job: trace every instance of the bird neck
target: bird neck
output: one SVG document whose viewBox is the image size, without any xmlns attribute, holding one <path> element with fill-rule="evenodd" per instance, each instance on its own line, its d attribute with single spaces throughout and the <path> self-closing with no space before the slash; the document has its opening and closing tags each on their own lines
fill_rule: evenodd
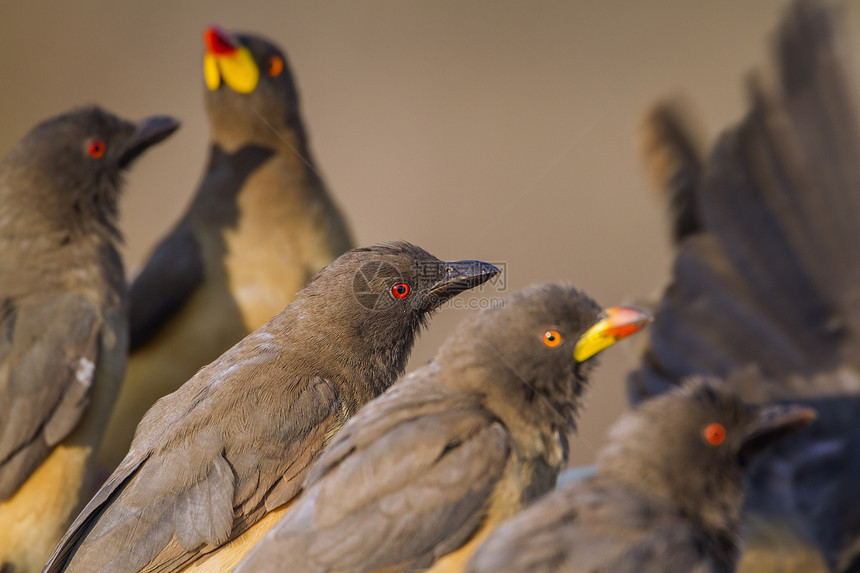
<svg viewBox="0 0 860 573">
<path fill-rule="evenodd" d="M 37 250 L 41 245 L 51 249 L 57 244 L 64 244 L 88 237 L 97 238 L 106 243 L 116 244 L 122 242 L 122 236 L 117 226 L 118 211 L 116 186 L 120 180 L 109 176 L 98 182 L 77 188 L 56 188 L 57 184 L 70 187 L 76 183 L 67 179 L 61 179 L 52 174 L 24 168 L 20 174 L 13 174 L 8 179 L 0 169 L 0 239 L 23 240 L 29 241 Z"/>
<path fill-rule="evenodd" d="M 709 467 L 705 464 L 687 468 L 680 467 L 676 460 L 664 458 L 650 451 L 643 455 L 643 449 L 626 447 L 627 443 L 612 442 L 604 448 L 598 461 L 598 478 L 614 482 L 642 497 L 650 498 L 658 504 L 672 508 L 673 512 L 691 521 L 711 536 L 736 540 L 739 531 L 740 513 L 743 501 L 743 477 L 737 468 Z"/>
<path fill-rule="evenodd" d="M 496 360 L 487 360 L 486 347 L 477 348 L 467 345 L 446 344 L 434 360 L 440 364 L 437 377 L 441 385 L 455 392 L 471 394 L 510 430 L 518 456 L 522 459 L 541 459 L 550 467 L 558 471 L 566 465 L 569 453 L 569 437 L 576 429 L 575 415 L 581 403 L 580 396 L 585 384 L 582 379 L 572 377 L 559 382 L 534 378 L 535 369 L 527 367 L 516 369 L 499 354 L 491 351 Z"/>
<path fill-rule="evenodd" d="M 404 328 L 395 329 L 397 334 L 387 335 L 392 329 L 390 324 L 373 324 L 374 313 L 370 313 L 365 321 L 346 321 L 341 313 L 320 312 L 319 301 L 309 297 L 300 297 L 274 319 L 283 322 L 276 328 L 289 334 L 288 346 L 302 352 L 301 362 L 307 365 L 309 371 L 325 378 L 338 387 L 341 394 L 349 402 L 354 399 L 357 404 L 362 404 L 388 389 L 403 372 L 417 333 L 423 323 L 420 319 Z M 355 314 L 362 312 L 356 308 Z"/>
<path fill-rule="evenodd" d="M 251 179 L 258 170 L 270 161 L 274 154 L 270 148 L 252 144 L 245 145 L 238 149 L 228 152 L 218 144 L 213 143 L 210 148 L 208 163 L 203 179 L 191 203 L 185 216 L 194 222 L 218 226 L 236 226 L 239 220 L 238 197 L 248 186 Z"/>
<path fill-rule="evenodd" d="M 91 294 L 95 300 L 106 299 L 107 305 L 116 307 L 121 305 L 125 290 L 124 268 L 120 254 L 114 242 L 95 234 L 88 234 L 70 239 L 62 233 L 47 233 L 42 236 L 24 240 L 0 235 L 0 250 L 6 254 L 0 261 L 0 291 L 7 295 L 27 295 L 33 293 L 27 292 L 16 293 L 9 291 L 17 285 L 37 285 L 40 292 L 60 288 Z M 11 285 L 3 281 L 3 277 L 15 277 Z"/>
<path fill-rule="evenodd" d="M 261 120 L 250 125 L 245 121 L 234 122 L 230 121 L 220 121 L 211 125 L 211 132 L 210 139 L 213 146 L 218 146 L 225 152 L 231 154 L 246 146 L 253 145 L 270 149 L 275 153 L 286 158 L 291 158 L 298 165 L 309 165 L 315 170 L 314 162 L 310 152 L 306 131 L 299 120 L 284 126 L 276 126 Z"/>
<path fill-rule="evenodd" d="M 277 237 L 276 233 L 284 233 L 288 236 L 304 225 L 312 225 L 308 221 L 309 210 L 337 213 L 319 176 L 293 153 L 282 154 L 270 148 L 250 143 L 230 153 L 214 143 L 210 150 L 209 162 L 203 179 L 185 217 L 199 224 L 235 229 L 241 226 L 240 220 L 249 220 L 263 234 Z"/>
<path fill-rule="evenodd" d="M 324 190 L 312 162 L 305 163 L 296 153 L 277 142 L 273 148 L 266 143 L 247 142 L 239 147 L 226 147 L 214 140 L 211 145 L 208 163 L 203 179 L 185 216 L 202 224 L 234 228 L 238 225 L 242 210 L 255 209 L 259 202 L 258 216 L 251 214 L 257 224 L 270 220 L 277 226 L 282 226 L 287 219 L 305 215 L 305 204 L 326 199 Z"/>
</svg>

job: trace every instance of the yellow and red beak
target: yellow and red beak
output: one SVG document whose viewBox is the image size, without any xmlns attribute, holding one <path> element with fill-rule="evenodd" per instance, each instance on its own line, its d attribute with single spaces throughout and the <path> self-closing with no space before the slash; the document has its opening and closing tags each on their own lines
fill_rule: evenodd
<svg viewBox="0 0 860 573">
<path fill-rule="evenodd" d="M 238 93 L 247 94 L 255 90 L 259 81 L 260 74 L 259 69 L 249 49 L 241 44 L 227 32 L 217 26 L 211 26 L 204 31 L 204 41 L 206 48 L 206 53 L 204 57 L 204 77 L 207 88 L 212 91 L 217 90 L 223 80 L 227 87 Z"/>
<path fill-rule="evenodd" d="M 578 362 L 583 362 L 616 343 L 640 331 L 652 321 L 653 317 L 648 312 L 634 307 L 619 306 L 609 308 L 604 311 L 606 316 L 595 324 L 580 337 L 576 344 L 574 351 L 574 359 Z"/>
</svg>

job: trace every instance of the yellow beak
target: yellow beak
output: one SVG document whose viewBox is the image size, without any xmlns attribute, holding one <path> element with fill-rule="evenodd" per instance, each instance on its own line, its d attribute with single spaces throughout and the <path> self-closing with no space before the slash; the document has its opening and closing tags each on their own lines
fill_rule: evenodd
<svg viewBox="0 0 860 573">
<path fill-rule="evenodd" d="M 606 317 L 595 324 L 579 338 L 574 350 L 574 359 L 578 362 L 583 362 L 616 343 L 640 331 L 652 321 L 653 317 L 646 311 L 632 307 L 619 306 L 609 308 L 605 310 Z"/>
<path fill-rule="evenodd" d="M 206 45 L 206 53 L 204 57 L 204 78 L 208 89 L 214 91 L 218 89 L 222 80 L 229 88 L 238 93 L 247 94 L 254 91 L 259 81 L 260 74 L 259 69 L 249 49 L 241 45 L 230 35 L 216 26 L 210 26 L 204 33 L 204 41 Z"/>
</svg>

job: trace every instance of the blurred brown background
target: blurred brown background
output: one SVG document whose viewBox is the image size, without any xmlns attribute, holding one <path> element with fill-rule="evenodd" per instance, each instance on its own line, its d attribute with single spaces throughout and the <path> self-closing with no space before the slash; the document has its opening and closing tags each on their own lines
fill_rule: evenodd
<svg viewBox="0 0 860 573">
<path fill-rule="evenodd" d="M 566 280 L 584 288 L 606 306 L 656 292 L 668 276 L 670 258 L 662 210 L 653 200 L 639 164 L 636 133 L 643 111 L 659 97 L 683 93 L 697 106 L 707 140 L 744 111 L 743 75 L 767 63 L 769 39 L 786 0 L 695 2 L 684 0 L 594 2 L 314 1 L 267 2 L 155 1 L 124 3 L 91 0 L 75 2 L 0 0 L 0 157 L 37 121 L 77 105 L 95 102 L 132 118 L 162 112 L 182 119 L 183 127 L 173 138 L 147 155 L 131 172 L 122 208 L 128 268 L 134 268 L 185 208 L 203 170 L 208 133 L 202 105 L 202 29 L 210 24 L 265 34 L 285 48 L 297 78 L 315 157 L 359 244 L 398 239 L 413 241 L 442 258 L 473 258 L 506 263 L 508 292 L 538 280 Z M 630 346 L 607 350 L 590 392 L 573 453 L 573 464 L 591 462 L 609 424 L 625 409 L 624 376 L 633 363 Z M 411 367 L 424 362 L 468 310 L 447 308 L 432 321 L 413 354 Z M 860 6 L 847 9 L 850 31 L 860 30 Z M 478 296 L 498 296 L 490 288 Z"/>
</svg>

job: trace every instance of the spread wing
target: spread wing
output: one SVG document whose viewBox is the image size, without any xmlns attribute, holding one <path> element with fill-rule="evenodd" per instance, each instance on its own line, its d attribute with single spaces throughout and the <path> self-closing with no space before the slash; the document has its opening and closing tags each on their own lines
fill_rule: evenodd
<svg viewBox="0 0 860 573">
<path fill-rule="evenodd" d="M 667 571 L 688 571 L 694 573 L 709 573 L 718 569 L 712 568 L 712 561 L 702 553 L 703 540 L 681 522 L 673 522 L 659 515 L 646 501 L 620 491 L 592 486 L 585 482 L 560 489 L 544 496 L 498 527 L 478 549 L 464 570 L 470 573 L 485 573 L 501 571 L 508 573 L 591 573 L 595 571 L 611 571 L 621 573 L 659 573 Z"/>
<path fill-rule="evenodd" d="M 307 468 L 339 425 L 340 401 L 332 386 L 321 378 L 299 379 L 277 367 L 276 349 L 266 352 L 267 334 L 258 330 L 209 366 L 174 393 L 157 402 L 141 422 L 127 457 L 69 528 L 44 571 L 176 571 L 241 534 L 273 508 L 291 499 L 299 489 Z M 293 396 L 285 402 L 283 393 Z"/>
<path fill-rule="evenodd" d="M 667 204 L 671 221 L 671 231 L 673 242 L 677 244 L 701 230 L 702 223 L 699 211 L 697 189 L 701 183 L 705 162 L 698 136 L 686 103 L 682 100 L 657 105 L 648 113 L 642 127 L 642 153 L 646 170 L 660 194 Z"/>
<path fill-rule="evenodd" d="M 173 230 L 156 248 L 144 267 L 131 283 L 129 294 L 130 348 L 131 352 L 145 344 L 170 319 L 201 283 L 204 277 L 204 267 L 200 247 L 187 221 L 183 220 Z"/>
<path fill-rule="evenodd" d="M 657 310 L 642 365 L 628 380 L 633 402 L 664 391 L 694 372 L 723 376 L 748 399 L 758 402 L 800 398 L 823 410 L 812 426 L 764 455 L 752 472 L 747 514 L 756 513 L 770 523 L 790 524 L 817 545 L 832 566 L 855 555 L 860 524 L 850 522 L 858 512 L 855 497 L 843 495 L 837 482 L 857 483 L 860 469 L 853 466 L 851 419 L 856 421 L 856 397 L 860 387 L 860 160 L 860 138 L 849 70 L 854 69 L 843 48 L 835 8 L 814 0 L 794 1 L 776 37 L 776 90 L 753 87 L 751 109 L 740 125 L 721 136 L 706 166 L 701 184 L 695 189 L 702 227 L 699 233 L 687 237 L 680 245 L 671 282 Z M 824 404 L 828 397 L 838 397 L 835 404 Z"/>
<path fill-rule="evenodd" d="M 849 67 L 837 44 L 834 19 L 827 8 L 814 1 L 795 2 L 778 35 L 777 52 L 778 89 L 774 95 L 755 85 L 752 90 L 752 108 L 740 125 L 721 136 L 708 162 L 700 185 L 694 190 L 703 229 L 682 241 L 674 266 L 673 281 L 665 293 L 649 333 L 650 348 L 639 371 L 631 376 L 630 387 L 634 401 L 663 391 L 689 374 L 702 373 L 725 375 L 754 363 L 765 377 L 784 384 L 770 399 L 790 397 L 789 379 L 796 376 L 808 377 L 846 365 L 860 366 L 860 144 L 855 106 L 845 73 Z"/>
<path fill-rule="evenodd" d="M 310 472 L 304 492 L 285 515 L 240 564 L 236 572 L 368 570 L 390 566 L 410 570 L 430 565 L 435 559 L 460 547 L 478 528 L 489 499 L 506 466 L 510 452 L 509 438 L 501 424 L 470 404 L 432 391 L 413 388 L 404 380 L 359 412 L 343 429 Z"/>
<path fill-rule="evenodd" d="M 74 429 L 86 409 L 94 382 L 99 356 L 102 319 L 99 312 L 87 298 L 71 292 L 56 292 L 13 299 L 0 299 L 0 500 L 10 497 L 48 455 L 50 451 Z"/>
</svg>

